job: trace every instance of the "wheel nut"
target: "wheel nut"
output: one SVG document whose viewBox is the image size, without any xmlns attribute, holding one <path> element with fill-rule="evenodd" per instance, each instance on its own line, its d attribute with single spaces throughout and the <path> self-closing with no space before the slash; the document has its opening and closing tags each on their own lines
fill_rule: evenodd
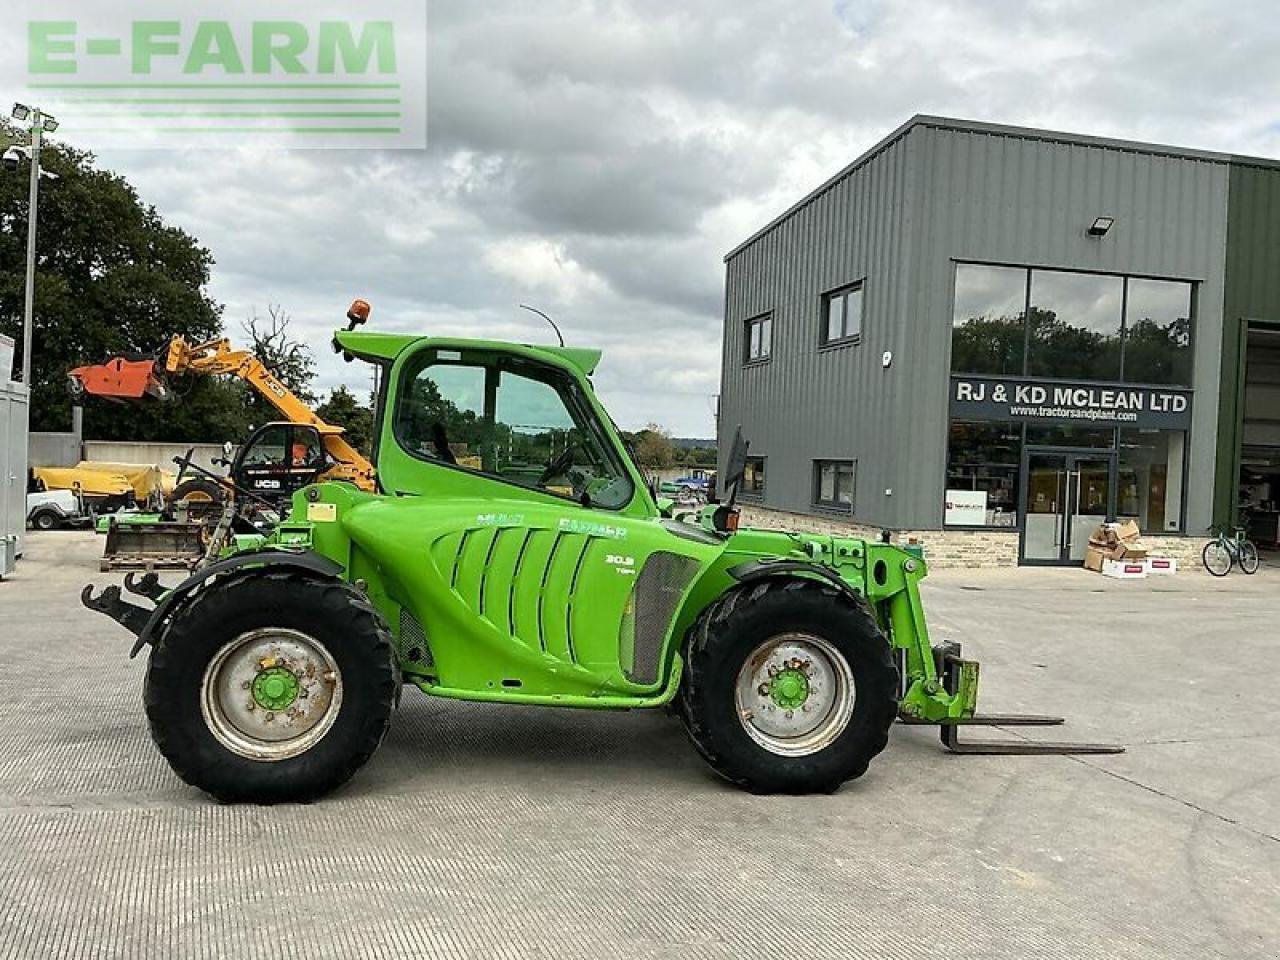
<svg viewBox="0 0 1280 960">
<path fill-rule="evenodd" d="M 254 700 L 250 699 L 247 703 L 247 709 L 250 711 L 254 711 L 256 708 L 256 704 Z"/>
<path fill-rule="evenodd" d="M 269 722 L 274 720 L 275 713 L 269 712 L 265 716 L 265 720 Z"/>
<path fill-rule="evenodd" d="M 251 682 L 247 680 L 242 682 L 242 689 L 249 689 L 251 686 Z"/>
<path fill-rule="evenodd" d="M 769 684 L 763 682 L 758 689 L 758 693 L 762 696 L 768 695 L 769 691 Z"/>
</svg>

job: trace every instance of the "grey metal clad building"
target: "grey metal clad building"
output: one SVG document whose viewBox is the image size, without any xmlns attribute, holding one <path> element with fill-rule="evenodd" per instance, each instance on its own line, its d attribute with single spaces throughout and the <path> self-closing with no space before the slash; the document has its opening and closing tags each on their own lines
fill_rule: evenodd
<svg viewBox="0 0 1280 960">
<path fill-rule="evenodd" d="M 739 423 L 752 444 L 744 504 L 893 529 L 1007 539 L 1023 563 L 1079 563 L 1088 533 L 1100 519 L 1135 518 L 1145 533 L 1191 538 L 1244 507 L 1259 539 L 1278 539 L 1280 487 L 1280 164 L 1268 160 L 918 115 L 728 254 L 719 433 L 722 452 Z"/>
</svg>

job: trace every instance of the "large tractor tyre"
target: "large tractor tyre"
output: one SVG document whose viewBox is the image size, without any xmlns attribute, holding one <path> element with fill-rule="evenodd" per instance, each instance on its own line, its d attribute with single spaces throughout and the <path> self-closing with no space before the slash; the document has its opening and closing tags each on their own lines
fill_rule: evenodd
<svg viewBox="0 0 1280 960">
<path fill-rule="evenodd" d="M 201 520 L 206 516 L 220 511 L 226 498 L 226 491 L 223 486 L 208 478 L 195 478 L 183 482 L 175 487 L 169 496 L 168 503 L 171 508 L 181 503 L 186 503 L 191 521 Z"/>
<path fill-rule="evenodd" d="M 152 652 L 145 682 L 145 702 L 152 738 L 181 779 L 225 802 L 304 802 L 319 798 L 345 782 L 370 758 L 387 731 L 400 682 L 388 627 L 366 598 L 350 585 L 294 571 L 265 571 L 213 583 L 179 612 Z"/>
<path fill-rule="evenodd" d="M 885 748 L 898 708 L 898 676 L 889 645 L 863 600 L 853 601 L 830 587 L 806 579 L 773 579 L 732 590 L 702 613 L 687 637 L 685 670 L 680 694 L 687 731 L 695 747 L 720 776 L 757 794 L 832 792 L 845 782 L 863 775 L 872 759 Z"/>
</svg>

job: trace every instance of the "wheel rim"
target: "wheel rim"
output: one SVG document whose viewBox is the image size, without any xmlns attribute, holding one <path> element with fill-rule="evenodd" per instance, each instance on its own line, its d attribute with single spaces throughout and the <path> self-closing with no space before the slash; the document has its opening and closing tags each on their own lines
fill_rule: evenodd
<svg viewBox="0 0 1280 960">
<path fill-rule="evenodd" d="M 315 746 L 332 727 L 341 706 L 343 686 L 339 667 L 323 644 L 298 630 L 271 627 L 245 632 L 223 646 L 206 667 L 201 688 L 201 707 L 206 724 L 219 743 L 236 754 L 254 760 L 277 761 L 296 756 Z"/>
<path fill-rule="evenodd" d="M 785 633 L 766 640 L 753 651 L 739 671 L 735 689 L 735 704 L 739 721 L 752 740 L 773 754 L 793 757 L 810 755 L 824 749 L 841 735 L 851 720 L 856 698 L 853 674 L 845 657 L 826 639 L 807 633 Z"/>
<path fill-rule="evenodd" d="M 1231 557 L 1229 551 L 1219 543 L 1212 543 L 1206 546 L 1203 555 L 1204 564 L 1209 571 L 1217 575 L 1222 575 L 1229 571 L 1231 563 Z"/>
</svg>

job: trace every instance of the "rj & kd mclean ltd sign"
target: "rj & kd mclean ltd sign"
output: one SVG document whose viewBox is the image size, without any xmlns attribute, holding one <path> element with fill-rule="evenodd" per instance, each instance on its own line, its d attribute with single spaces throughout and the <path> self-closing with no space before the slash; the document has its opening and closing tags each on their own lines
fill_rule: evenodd
<svg viewBox="0 0 1280 960">
<path fill-rule="evenodd" d="M 951 379 L 950 413 L 953 418 L 967 419 L 1048 422 L 1071 422 L 1103 426 L 1116 425 L 1142 428 L 1187 429 L 1190 425 L 1191 391 L 1175 388 L 1099 384 L 1063 381 L 1040 381 L 1023 378 L 959 377 Z"/>
</svg>

